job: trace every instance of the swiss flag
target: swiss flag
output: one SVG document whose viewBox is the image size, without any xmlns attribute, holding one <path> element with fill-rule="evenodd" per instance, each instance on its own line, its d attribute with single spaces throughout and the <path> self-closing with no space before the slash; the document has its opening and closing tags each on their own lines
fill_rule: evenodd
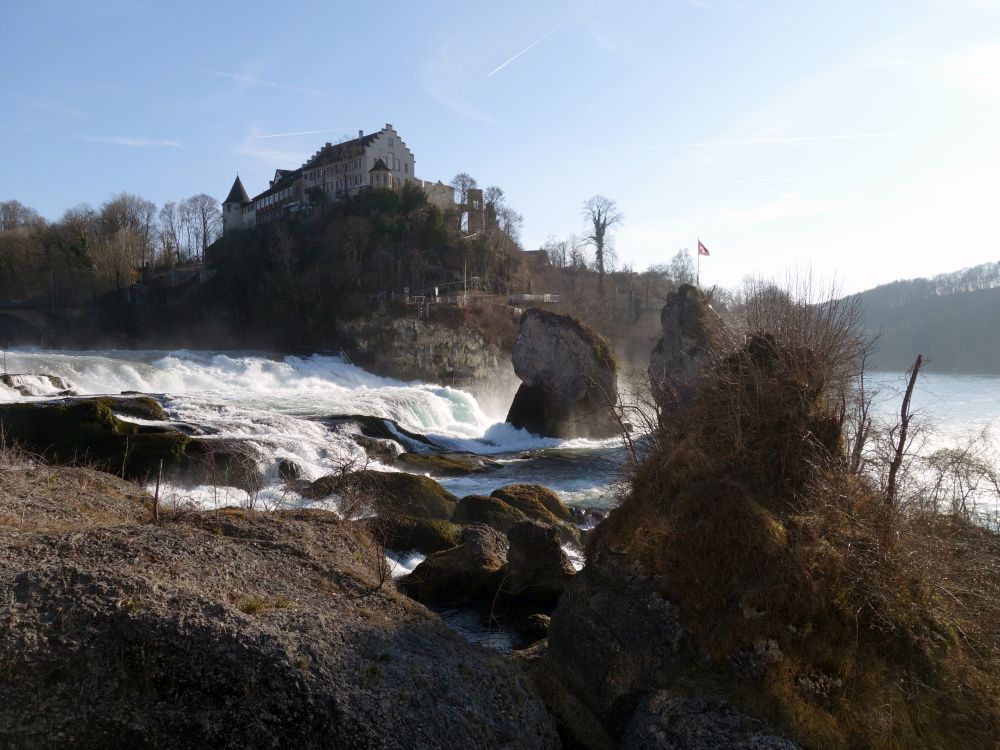
<svg viewBox="0 0 1000 750">
<path fill-rule="evenodd" d="M 698 242 L 698 256 L 710 256 L 709 251 L 699 239 Z"/>
</svg>

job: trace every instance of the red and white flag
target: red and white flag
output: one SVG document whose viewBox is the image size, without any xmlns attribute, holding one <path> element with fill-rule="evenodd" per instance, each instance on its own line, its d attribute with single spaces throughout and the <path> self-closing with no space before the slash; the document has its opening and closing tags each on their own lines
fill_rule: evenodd
<svg viewBox="0 0 1000 750">
<path fill-rule="evenodd" d="M 698 256 L 710 256 L 709 250 L 705 246 L 699 239 L 698 242 Z"/>
</svg>

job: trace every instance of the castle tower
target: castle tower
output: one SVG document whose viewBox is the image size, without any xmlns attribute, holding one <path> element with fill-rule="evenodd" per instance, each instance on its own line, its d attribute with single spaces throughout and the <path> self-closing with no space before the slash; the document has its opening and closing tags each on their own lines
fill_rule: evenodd
<svg viewBox="0 0 1000 750">
<path fill-rule="evenodd" d="M 223 211 L 223 233 L 243 229 L 243 208 L 250 203 L 250 199 L 238 175 L 237 176 L 229 193 L 222 205 Z"/>
<path fill-rule="evenodd" d="M 372 188 L 391 189 L 395 188 L 394 181 L 394 176 L 392 171 L 381 157 L 376 159 L 373 167 L 369 171 L 369 184 Z"/>
</svg>

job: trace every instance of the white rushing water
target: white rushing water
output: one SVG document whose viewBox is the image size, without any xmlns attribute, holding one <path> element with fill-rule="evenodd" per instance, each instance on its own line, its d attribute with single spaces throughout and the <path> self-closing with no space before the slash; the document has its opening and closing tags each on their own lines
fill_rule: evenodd
<svg viewBox="0 0 1000 750">
<path fill-rule="evenodd" d="M 373 375 L 333 355 L 275 357 L 245 352 L 199 352 L 185 351 L 7 352 L 7 372 L 58 375 L 69 388 L 82 395 L 115 394 L 130 390 L 158 396 L 172 419 L 205 428 L 215 438 L 237 438 L 255 448 L 269 486 L 256 500 L 266 507 L 302 503 L 302 499 L 283 490 L 278 483 L 277 466 L 281 459 L 293 461 L 308 480 L 336 471 L 347 459 L 364 460 L 364 454 L 347 429 L 335 430 L 316 420 L 337 415 L 366 415 L 392 420 L 407 430 L 425 435 L 447 448 L 497 456 L 503 467 L 486 475 L 443 481 L 456 494 L 486 492 L 513 481 L 537 481 L 560 491 L 571 505 L 600 506 L 609 504 L 607 487 L 614 474 L 615 441 L 563 441 L 541 438 L 503 423 L 504 415 L 486 413 L 472 395 L 460 389 L 429 384 L 403 382 Z M 206 486 L 192 490 L 167 489 L 176 498 L 187 498 L 205 507 L 245 503 L 248 496 L 239 490 Z M 59 388 L 38 377 L 29 382 L 38 397 L 55 395 Z M 0 402 L 32 399 L 0 383 Z"/>
<path fill-rule="evenodd" d="M 318 420 L 335 415 L 365 415 L 389 419 L 448 448 L 491 455 L 502 465 L 490 472 L 440 480 L 455 495 L 487 494 L 497 487 L 512 482 L 533 482 L 553 487 L 570 506 L 607 507 L 613 503 L 612 488 L 623 456 L 617 441 L 559 440 L 541 438 L 503 423 L 504 414 L 486 412 L 474 396 L 460 389 L 421 383 L 409 383 L 373 375 L 332 355 L 278 357 L 246 352 L 202 352 L 182 351 L 107 351 L 97 352 L 11 351 L 6 354 L 7 373 L 58 375 L 70 389 L 84 395 L 111 394 L 132 391 L 157 395 L 173 419 L 203 428 L 215 439 L 237 438 L 255 449 L 269 486 L 256 498 L 265 508 L 306 503 L 283 489 L 278 479 L 278 461 L 292 460 L 308 480 L 336 471 L 347 460 L 365 461 L 364 453 L 350 435 L 351 426 L 334 429 Z M 930 374 L 922 375 L 913 403 L 935 429 L 927 450 L 960 442 L 969 432 L 1000 428 L 1000 378 L 993 376 Z M 241 489 L 206 487 L 192 489 L 166 488 L 174 497 L 208 507 L 247 503 L 248 497 Z M 872 379 L 883 391 L 876 408 L 889 419 L 898 408 L 899 392 L 905 383 L 901 373 L 882 373 Z M 60 389 L 46 378 L 30 377 L 17 383 L 40 395 L 27 397 L 0 382 L 0 402 L 52 397 Z M 389 471 L 393 468 L 375 464 L 371 467 Z"/>
</svg>

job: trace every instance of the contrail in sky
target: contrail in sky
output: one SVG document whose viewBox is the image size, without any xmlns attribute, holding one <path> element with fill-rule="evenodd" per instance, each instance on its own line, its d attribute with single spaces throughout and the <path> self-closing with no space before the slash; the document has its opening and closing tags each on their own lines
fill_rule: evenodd
<svg viewBox="0 0 1000 750">
<path fill-rule="evenodd" d="M 170 139 L 160 139 L 141 137 L 117 136 L 96 136 L 74 135 L 78 140 L 95 143 L 144 148 L 185 148 L 184 144 L 179 141 Z"/>
<path fill-rule="evenodd" d="M 260 139 L 278 138 L 295 136 L 316 134 L 334 132 L 338 132 L 337 129 L 331 129 L 310 130 L 285 133 L 258 135 L 254 136 L 255 138 Z"/>
<path fill-rule="evenodd" d="M 296 86 L 229 72 L 206 68 L 197 68 L 197 70 L 212 75 L 251 84 L 287 90 L 302 93 L 314 95 L 323 95 L 324 92 Z"/>
<path fill-rule="evenodd" d="M 895 133 L 863 133 L 859 134 L 851 134 L 808 136 L 764 138 L 750 139 L 657 144 L 640 148 L 678 148 L 724 146 L 737 145 L 760 145 L 818 141 L 850 140 L 883 138 L 895 136 Z"/>
<path fill-rule="evenodd" d="M 561 24 L 542 36 L 525 48 L 514 55 L 487 74 L 487 78 L 492 76 L 520 57 L 528 52 L 551 36 L 562 28 L 566 24 Z"/>
</svg>

